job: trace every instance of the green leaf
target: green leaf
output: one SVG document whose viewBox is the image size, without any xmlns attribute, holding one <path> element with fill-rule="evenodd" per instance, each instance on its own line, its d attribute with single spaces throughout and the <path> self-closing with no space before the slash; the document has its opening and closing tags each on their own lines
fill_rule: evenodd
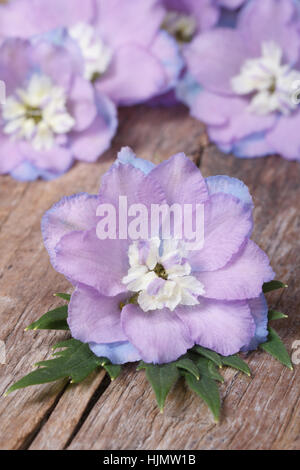
<svg viewBox="0 0 300 470">
<path fill-rule="evenodd" d="M 216 368 L 214 363 L 210 360 L 206 358 L 202 357 L 197 357 L 195 360 L 197 366 L 200 371 L 201 376 L 205 375 L 206 376 L 214 380 L 221 381 L 219 382 L 224 382 L 224 381 L 223 377 L 219 374 Z"/>
<path fill-rule="evenodd" d="M 69 330 L 69 327 L 67 323 L 68 310 L 68 306 L 64 305 L 48 312 L 45 314 L 38 320 L 34 322 L 27 327 L 25 331 L 30 330 L 44 329 L 53 330 Z"/>
<path fill-rule="evenodd" d="M 187 385 L 189 388 L 203 399 L 208 406 L 212 413 L 216 422 L 219 422 L 221 404 L 219 390 L 217 385 L 215 381 L 209 377 L 205 375 L 200 378 L 200 380 L 196 380 L 194 376 L 188 373 L 184 374 Z"/>
<path fill-rule="evenodd" d="M 278 360 L 284 365 L 293 371 L 293 367 L 288 353 L 285 346 L 277 333 L 271 328 L 269 328 L 269 334 L 267 342 L 260 344 L 260 348 L 268 353 Z"/>
<path fill-rule="evenodd" d="M 161 365 L 147 364 L 141 362 L 138 367 L 139 370 L 144 368 L 146 371 L 146 376 L 154 391 L 156 397 L 157 403 L 161 412 L 163 412 L 165 401 L 168 394 L 174 384 L 176 383 L 180 376 L 178 369 L 174 363 L 165 364 Z"/>
<path fill-rule="evenodd" d="M 234 355 L 230 356 L 222 356 L 222 363 L 227 366 L 229 366 L 238 370 L 239 370 L 249 376 L 251 376 L 251 371 L 246 363 L 237 355 Z"/>
<path fill-rule="evenodd" d="M 217 366 L 221 368 L 222 366 L 222 362 L 221 358 L 217 353 L 213 351 L 198 345 L 191 350 L 201 355 L 214 362 Z"/>
<path fill-rule="evenodd" d="M 199 380 L 200 376 L 198 368 L 192 360 L 188 358 L 181 358 L 183 359 L 178 359 L 175 363 L 175 364 L 177 368 L 185 370 L 189 372 L 198 380 Z"/>
<path fill-rule="evenodd" d="M 71 295 L 66 293 L 58 293 L 54 294 L 54 296 L 59 297 L 69 302 L 71 298 Z"/>
<path fill-rule="evenodd" d="M 6 395 L 16 390 L 29 386 L 51 382 L 65 378 L 71 378 L 71 383 L 77 383 L 84 380 L 86 377 L 100 365 L 100 361 L 98 357 L 93 354 L 88 345 L 74 339 L 70 339 L 56 344 L 53 349 L 66 348 L 56 354 L 57 358 L 39 362 L 35 365 L 40 367 L 27 375 L 10 387 L 6 393 Z"/>
<path fill-rule="evenodd" d="M 273 310 L 269 310 L 268 315 L 268 320 L 271 321 L 275 320 L 288 318 L 289 317 L 281 312 Z"/>
<path fill-rule="evenodd" d="M 122 369 L 121 370 L 121 366 L 116 364 L 112 364 L 110 360 L 104 357 L 100 357 L 102 358 L 99 358 L 101 366 L 104 368 L 109 375 L 112 381 L 116 379 L 120 374 Z"/>
<path fill-rule="evenodd" d="M 288 286 L 288 285 L 281 282 L 281 281 L 274 280 L 263 284 L 263 292 L 266 293 L 270 292 L 271 291 L 283 288 L 287 288 Z"/>
</svg>

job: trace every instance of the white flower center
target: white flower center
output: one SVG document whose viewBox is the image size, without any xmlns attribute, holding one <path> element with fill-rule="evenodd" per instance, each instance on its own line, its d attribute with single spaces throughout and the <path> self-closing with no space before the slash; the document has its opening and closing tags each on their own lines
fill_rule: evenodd
<svg viewBox="0 0 300 470">
<path fill-rule="evenodd" d="M 31 141 L 33 146 L 36 150 L 49 150 L 54 146 L 56 134 L 65 134 L 71 130 L 75 123 L 74 119 L 68 112 L 66 108 L 66 94 L 63 88 L 54 85 L 50 77 L 38 74 L 34 74 L 30 79 L 26 88 L 16 90 L 15 94 L 8 97 L 3 107 L 2 115 L 4 122 L 4 126 L 3 131 L 14 139 L 18 140 L 23 139 Z"/>
<path fill-rule="evenodd" d="M 110 63 L 112 56 L 112 51 L 101 39 L 93 27 L 87 23 L 80 22 L 73 26 L 68 31 L 72 39 L 76 41 L 80 49 L 85 62 L 85 66 L 84 75 L 87 80 L 94 80 L 98 78 L 106 71 Z"/>
<path fill-rule="evenodd" d="M 294 91 L 294 83 L 300 79 L 300 72 L 291 69 L 289 65 L 282 65 L 282 58 L 283 54 L 281 49 L 275 42 L 265 42 L 262 46 L 262 57 L 259 58 L 246 60 L 241 70 L 240 74 L 233 78 L 231 84 L 233 89 L 237 94 L 244 95 L 253 94 L 249 108 L 250 111 L 260 115 L 265 115 L 277 111 L 288 115 L 298 106 L 292 98 Z"/>
<path fill-rule="evenodd" d="M 128 254 L 130 267 L 127 275 L 122 280 L 129 290 L 138 294 L 133 297 L 145 312 L 151 310 L 162 309 L 166 307 L 172 311 L 179 305 L 194 305 L 199 304 L 198 296 L 204 294 L 204 287 L 195 277 L 190 275 L 191 271 L 191 267 L 185 258 L 186 254 L 183 243 L 178 240 L 168 240 L 160 241 L 157 237 L 147 241 L 137 241 L 130 245 Z"/>
<path fill-rule="evenodd" d="M 165 30 L 170 34 L 176 38 L 178 42 L 189 42 L 193 37 L 195 33 L 197 28 L 197 24 L 196 20 L 193 16 L 170 10 L 166 15 L 162 27 Z"/>
</svg>

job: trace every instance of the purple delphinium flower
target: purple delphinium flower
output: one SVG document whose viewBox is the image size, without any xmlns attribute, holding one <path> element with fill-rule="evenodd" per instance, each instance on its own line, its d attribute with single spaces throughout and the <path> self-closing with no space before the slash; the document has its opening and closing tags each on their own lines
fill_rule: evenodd
<svg viewBox="0 0 300 470">
<path fill-rule="evenodd" d="M 92 81 L 97 89 L 118 104 L 129 105 L 150 99 L 159 94 L 167 92 L 174 86 L 183 66 L 183 61 L 176 42 L 172 36 L 160 29 L 166 12 L 159 0 L 94 0 L 76 1 L 73 7 L 71 0 L 57 0 L 49 2 L 42 0 L 34 0 L 34 8 L 31 0 L 21 0 L 20 5 L 10 6 L 2 23 L 0 18 L 0 34 L 24 35 L 31 38 L 42 33 L 45 38 L 57 44 L 77 49 L 85 63 L 83 74 L 85 78 Z M 24 21 L 24 17 L 28 17 L 26 29 L 18 27 Z M 50 3 L 49 10 L 45 12 L 45 3 Z"/>
<path fill-rule="evenodd" d="M 89 344 L 95 355 L 108 357 L 113 363 L 123 363 L 142 359 L 147 362 L 164 363 L 175 360 L 196 343 L 224 355 L 230 355 L 242 350 L 254 349 L 267 338 L 267 307 L 262 291 L 262 285 L 275 277 L 265 253 L 251 240 L 253 203 L 247 187 L 239 180 L 225 176 L 217 176 L 204 179 L 196 166 L 183 154 L 178 154 L 157 166 L 137 158 L 129 148 L 122 148 L 116 162 L 105 175 L 98 195 L 79 194 L 64 198 L 44 214 L 42 222 L 43 239 L 54 268 L 68 278 L 76 288 L 70 300 L 68 321 L 73 337 Z M 123 236 L 103 239 L 98 237 L 97 225 L 99 221 L 97 208 L 103 204 L 111 204 L 117 208 L 119 196 L 127 196 L 128 205 L 142 204 L 149 210 L 152 204 L 204 204 L 204 244 L 201 249 L 189 251 L 184 240 L 151 237 L 133 241 Z"/>
<path fill-rule="evenodd" d="M 90 82 L 82 78 L 82 68 L 77 60 L 64 49 L 44 42 L 37 42 L 34 46 L 26 40 L 18 39 L 6 39 L 0 49 L 0 79 L 6 83 L 6 101 L 0 109 L 0 174 L 9 173 L 17 179 L 26 181 L 38 178 L 50 179 L 64 173 L 76 159 L 88 162 L 94 161 L 108 148 L 116 130 L 117 122 L 115 106 L 107 97 L 94 90 Z"/>
<path fill-rule="evenodd" d="M 252 0 L 241 12 L 235 29 L 219 28 L 197 37 L 186 49 L 185 53 L 189 74 L 185 85 L 181 85 L 179 95 L 190 107 L 193 115 L 207 124 L 209 137 L 225 152 L 231 152 L 240 157 L 254 157 L 277 153 L 288 159 L 300 159 L 300 135 L 298 131 L 300 120 L 299 93 L 300 89 L 300 35 L 298 7 L 294 0 Z"/>
</svg>

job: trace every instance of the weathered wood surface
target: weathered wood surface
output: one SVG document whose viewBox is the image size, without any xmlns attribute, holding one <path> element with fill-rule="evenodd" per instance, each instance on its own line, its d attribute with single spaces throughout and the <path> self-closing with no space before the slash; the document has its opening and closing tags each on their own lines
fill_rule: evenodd
<svg viewBox="0 0 300 470">
<path fill-rule="evenodd" d="M 213 145 L 209 145 L 202 125 L 189 117 L 187 110 L 180 106 L 170 109 L 152 109 L 141 106 L 120 111 L 120 128 L 112 149 L 95 165 L 78 164 L 67 174 L 54 182 L 17 183 L 8 176 L 0 176 L 0 314 L 1 322 L 0 339 L 6 343 L 7 363 L 0 366 L 0 395 L 17 379 L 30 371 L 33 363 L 50 356 L 53 342 L 64 337 L 66 333 L 24 332 L 24 328 L 44 312 L 61 303 L 51 294 L 70 289 L 69 283 L 52 269 L 40 234 L 40 220 L 43 212 L 62 196 L 80 191 L 97 192 L 101 175 L 107 170 L 121 146 L 129 145 L 142 157 L 158 162 L 179 151 L 184 151 L 199 165 L 204 175 L 225 174 L 243 179 L 250 188 L 256 204 L 254 239 L 269 255 L 277 277 L 289 283 L 289 289 L 269 296 L 271 304 L 289 314 L 289 320 L 278 321 L 276 327 L 291 352 L 292 342 L 300 338 L 300 236 L 300 165 L 275 157 L 251 160 L 241 160 L 222 155 Z M 135 373 L 135 366 L 129 366 L 120 378 L 111 384 L 103 372 L 93 375 L 80 385 L 71 385 L 65 382 L 26 389 L 0 399 L 0 449 L 253 449 L 300 449 L 300 364 L 291 372 L 264 353 L 256 352 L 249 355 L 248 362 L 253 372 L 252 380 L 232 370 L 224 370 L 225 382 L 221 389 L 223 404 L 222 420 L 219 425 L 214 424 L 205 405 L 181 384 L 170 395 L 163 415 L 159 413 L 153 394 L 142 373 Z"/>
</svg>

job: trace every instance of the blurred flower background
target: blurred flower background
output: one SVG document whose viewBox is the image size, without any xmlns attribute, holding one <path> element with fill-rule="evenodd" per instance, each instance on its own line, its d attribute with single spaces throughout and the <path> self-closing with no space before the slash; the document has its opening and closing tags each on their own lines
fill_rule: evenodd
<svg viewBox="0 0 300 470">
<path fill-rule="evenodd" d="M 6 84 L 6 101 L 0 110 L 0 174 L 10 173 L 17 180 L 51 179 L 65 173 L 77 159 L 88 162 L 96 161 L 109 147 L 118 127 L 117 107 L 146 103 L 150 106 L 171 105 L 179 101 L 185 103 L 193 116 L 206 124 L 209 138 L 225 153 L 233 153 L 238 157 L 258 157 L 276 153 L 287 159 L 300 160 L 300 112 L 299 108 L 300 80 L 300 0 L 108 0 L 1 0 L 0 8 L 0 78 Z"/>
</svg>

